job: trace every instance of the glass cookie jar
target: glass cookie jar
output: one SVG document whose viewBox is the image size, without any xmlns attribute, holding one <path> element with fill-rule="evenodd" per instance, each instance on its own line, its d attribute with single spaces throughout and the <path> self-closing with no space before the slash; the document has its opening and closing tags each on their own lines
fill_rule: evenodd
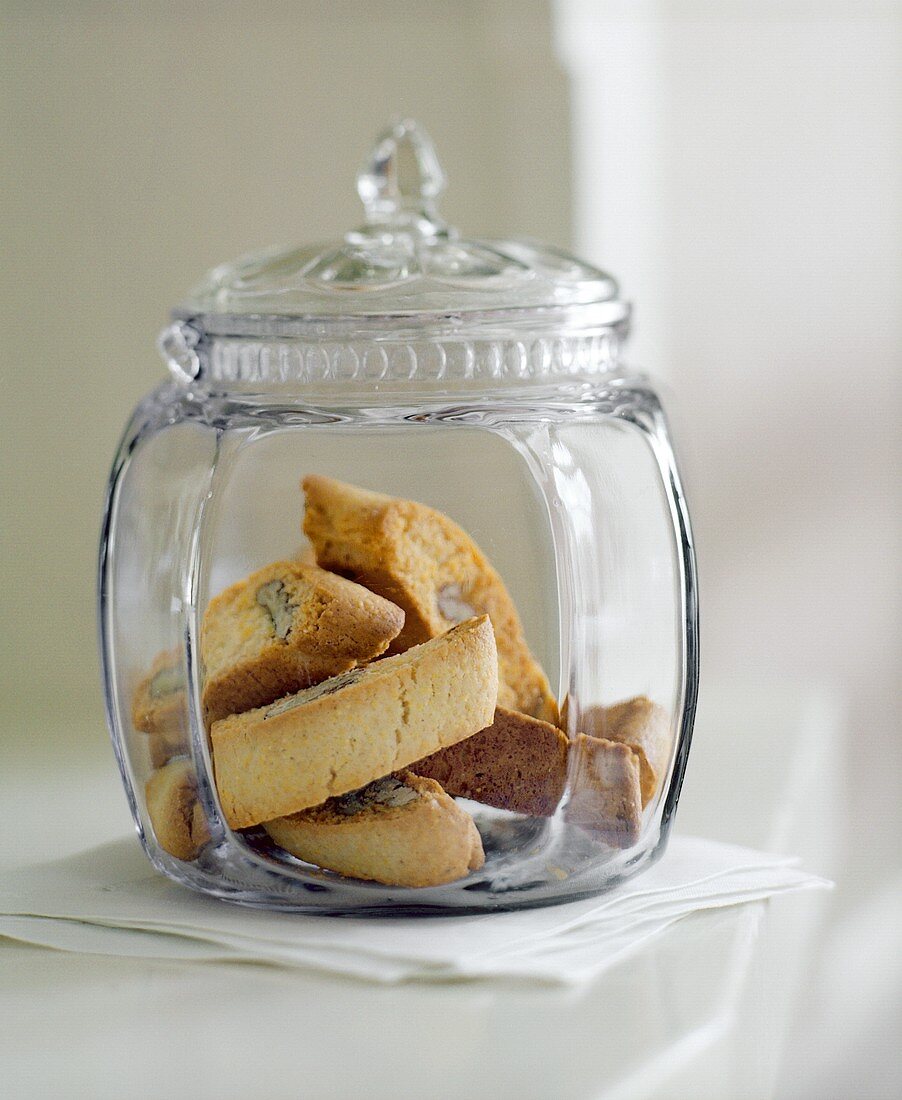
<svg viewBox="0 0 902 1100">
<path fill-rule="evenodd" d="M 546 904 L 594 894 L 643 869 L 662 852 L 677 804 L 693 724 L 698 672 L 696 580 L 689 522 L 661 407 L 653 388 L 620 359 L 630 315 L 611 277 L 573 257 L 533 242 L 465 239 L 439 219 L 435 200 L 445 184 L 431 144 L 417 125 L 403 121 L 383 132 L 357 182 L 366 222 L 333 245 L 268 251 L 214 269 L 176 312 L 159 345 L 172 377 L 138 405 L 114 462 L 101 543 L 99 607 L 105 691 L 113 742 L 142 844 L 156 868 L 182 884 L 226 900 L 275 908 L 340 912 L 458 913 Z"/>
</svg>

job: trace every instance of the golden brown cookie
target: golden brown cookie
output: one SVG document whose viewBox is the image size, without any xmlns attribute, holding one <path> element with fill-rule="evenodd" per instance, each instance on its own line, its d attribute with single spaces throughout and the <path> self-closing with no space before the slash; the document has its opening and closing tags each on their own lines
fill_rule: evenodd
<svg viewBox="0 0 902 1100">
<path fill-rule="evenodd" d="M 477 732 L 491 722 L 497 697 L 497 654 L 491 624 L 486 616 L 462 624 L 442 636 L 400 654 L 348 672 L 262 708 L 223 719 L 212 725 L 211 738 L 216 782 L 225 817 L 233 828 L 242 828 L 316 806 L 333 797 L 352 791 Z"/>
<path fill-rule="evenodd" d="M 360 585 L 315 566 L 285 561 L 271 564 L 230 587 L 209 602 L 201 630 L 201 654 L 205 672 L 203 699 L 205 721 L 208 725 L 228 715 L 250 710 L 350 669 L 383 653 L 403 626 L 403 611 Z"/>
<path fill-rule="evenodd" d="M 666 711 L 645 696 L 637 696 L 607 707 L 591 706 L 582 712 L 580 726 L 591 735 L 626 745 L 637 755 L 640 767 L 642 801 L 643 807 L 654 797 L 669 767 L 672 745 L 670 722 Z"/>
<path fill-rule="evenodd" d="M 147 735 L 148 750 L 151 763 L 154 768 L 160 767 L 173 757 L 187 752 L 189 741 L 189 723 L 181 649 L 175 648 L 159 653 L 155 658 L 148 674 L 138 685 L 132 697 L 132 722 L 135 729 Z"/>
<path fill-rule="evenodd" d="M 565 810 L 566 820 L 589 830 L 612 847 L 629 848 L 638 841 L 641 830 L 641 815 L 640 766 L 638 757 L 629 747 L 612 741 L 579 733 L 569 750 L 576 753 L 576 762 L 572 772 L 571 794 Z"/>
<path fill-rule="evenodd" d="M 263 826 L 277 844 L 298 858 L 350 877 L 380 882 L 392 886 L 425 887 L 456 881 L 484 864 L 484 852 L 473 819 L 434 782 L 404 771 L 376 780 L 365 787 L 306 811 L 266 822 Z"/>
<path fill-rule="evenodd" d="M 314 546 L 319 564 L 353 579 L 402 607 L 406 623 L 389 650 L 396 653 L 441 634 L 455 624 L 476 615 L 488 614 L 493 624 L 498 648 L 500 672 L 499 702 L 504 706 L 555 723 L 559 715 L 545 675 L 528 648 L 517 611 L 499 574 L 465 531 L 444 514 L 425 505 L 372 492 L 322 476 L 312 475 L 303 479 L 306 502 L 304 532 Z"/>
<path fill-rule="evenodd" d="M 209 827 L 197 797 L 196 779 L 192 763 L 188 758 L 180 757 L 171 760 L 152 774 L 145 787 L 147 809 L 157 842 L 162 849 L 180 860 L 193 861 L 210 839 Z"/>
<path fill-rule="evenodd" d="M 534 816 L 551 816 L 560 802 L 566 784 L 568 739 L 560 730 L 549 723 L 497 706 L 492 725 L 470 737 L 413 764 L 411 768 L 416 774 L 436 780 L 448 793 L 500 808 Z"/>
<path fill-rule="evenodd" d="M 179 648 L 159 652 L 153 661 L 149 673 L 136 687 L 132 701 L 132 721 L 135 729 L 150 734 L 182 724 L 185 707 L 185 681 L 182 662 L 182 654 Z"/>
</svg>

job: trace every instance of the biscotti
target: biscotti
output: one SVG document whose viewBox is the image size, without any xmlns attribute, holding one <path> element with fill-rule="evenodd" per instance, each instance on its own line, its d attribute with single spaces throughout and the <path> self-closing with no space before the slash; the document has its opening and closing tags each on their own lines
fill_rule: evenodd
<svg viewBox="0 0 902 1100">
<path fill-rule="evenodd" d="M 562 731 L 548 723 L 502 707 L 497 707 L 492 725 L 471 737 L 413 764 L 411 768 L 416 774 L 434 779 L 450 794 L 471 799 L 491 806 L 534 816 L 551 816 L 560 802 L 566 784 L 568 740 Z"/>
<path fill-rule="evenodd" d="M 571 795 L 565 811 L 566 820 L 589 830 L 611 847 L 628 848 L 638 841 L 641 830 L 641 813 L 640 766 L 638 756 L 626 745 L 580 733 L 569 751 L 576 754 L 576 761 L 573 769 Z"/>
<path fill-rule="evenodd" d="M 147 736 L 148 754 L 152 768 L 160 767 L 172 758 L 187 752 L 189 740 L 189 724 L 185 683 L 180 651 L 174 649 L 159 653 L 155 658 L 148 674 L 138 685 L 132 696 L 132 721 L 134 728 Z"/>
<path fill-rule="evenodd" d="M 269 705 L 213 723 L 211 735 L 215 779 L 225 817 L 232 828 L 242 828 L 310 808 L 405 767 L 439 749 L 472 735 L 491 723 L 498 694 L 497 653 L 491 623 L 485 616 L 463 623 L 442 636 L 402 653 L 350 671 Z"/>
<path fill-rule="evenodd" d="M 186 696 L 184 673 L 181 662 L 181 652 L 177 649 L 162 651 L 154 658 L 147 676 L 142 679 L 133 693 L 132 702 L 132 723 L 137 730 L 150 734 L 168 730 L 183 723 Z"/>
<path fill-rule="evenodd" d="M 197 797 L 196 780 L 192 763 L 187 757 L 173 759 L 152 773 L 145 787 L 146 804 L 156 841 L 163 850 L 179 859 L 189 861 L 195 859 L 210 837 L 206 819 Z"/>
<path fill-rule="evenodd" d="M 582 710 L 581 726 L 588 734 L 626 745 L 635 753 L 639 762 L 642 800 L 643 808 L 654 797 L 669 767 L 672 745 L 670 724 L 667 712 L 645 696 L 637 696 L 607 707 L 595 706 Z"/>
<path fill-rule="evenodd" d="M 358 584 L 312 565 L 285 561 L 269 565 L 225 590 L 211 601 L 204 616 L 201 634 L 201 654 L 205 672 L 203 695 L 204 718 L 208 726 L 223 717 L 268 704 L 286 694 L 317 683 L 382 654 L 402 628 L 404 616 L 398 607 Z"/>
<path fill-rule="evenodd" d="M 404 771 L 375 781 L 365 787 L 306 811 L 266 822 L 264 828 L 278 845 L 298 858 L 351 877 L 379 882 L 389 886 L 426 887 L 456 881 L 485 863 L 481 840 L 472 818 L 449 797 L 436 782 Z"/>
<path fill-rule="evenodd" d="M 518 613 L 499 574 L 465 531 L 444 514 L 426 505 L 371 492 L 317 474 L 303 479 L 306 502 L 304 532 L 313 544 L 319 565 L 352 578 L 401 607 L 405 615 L 404 627 L 392 643 L 390 652 L 399 652 L 443 633 L 455 624 L 476 615 L 488 614 L 495 630 L 500 666 L 499 702 L 504 706 L 555 723 L 559 715 L 546 676 L 527 647 Z"/>
</svg>

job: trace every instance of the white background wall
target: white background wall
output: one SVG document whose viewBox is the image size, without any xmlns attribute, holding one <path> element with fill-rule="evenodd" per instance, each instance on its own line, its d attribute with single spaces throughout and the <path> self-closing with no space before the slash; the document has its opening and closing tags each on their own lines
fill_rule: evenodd
<svg viewBox="0 0 902 1100">
<path fill-rule="evenodd" d="M 846 805 L 811 806 L 812 816 L 838 820 L 845 845 L 827 970 L 811 983 L 784 1088 L 812 1097 L 885 1096 L 902 1087 L 886 1059 L 902 1021 L 898 964 L 867 957 L 887 944 L 886 927 L 902 920 L 900 861 L 902 748 L 900 599 L 902 570 L 900 354 L 902 350 L 902 127 L 902 7 L 892 2 L 805 2 L 561 0 L 555 5 L 558 49 L 572 77 L 576 239 L 590 258 L 611 265 L 638 306 L 633 356 L 668 381 L 698 542 L 701 576 L 703 680 L 757 694 L 781 684 L 801 693 L 821 684 L 847 707 Z"/>
<path fill-rule="evenodd" d="M 576 181 L 575 234 L 591 257 L 610 264 L 638 305 L 633 357 L 654 372 L 659 362 L 673 391 L 674 416 L 693 502 L 702 569 L 706 674 L 715 678 L 823 680 L 848 694 L 856 737 L 848 762 L 857 777 L 870 776 L 869 806 L 894 807 L 902 754 L 898 725 L 900 637 L 900 351 L 902 347 L 902 168 L 900 137 L 902 7 L 885 3 L 616 3 L 561 0 L 557 6 L 560 51 L 573 75 Z M 631 118 L 630 133 L 618 129 L 618 114 Z"/>
</svg>

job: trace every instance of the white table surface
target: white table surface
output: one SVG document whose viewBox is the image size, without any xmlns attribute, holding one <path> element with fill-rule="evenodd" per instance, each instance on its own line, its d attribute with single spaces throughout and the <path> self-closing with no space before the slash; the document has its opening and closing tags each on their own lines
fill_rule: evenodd
<svg viewBox="0 0 902 1100">
<path fill-rule="evenodd" d="M 74 955 L 0 939 L 0 1095 L 11 1098 L 119 1099 L 153 1097 L 339 1100 L 427 1095 L 433 1100 L 490 1097 L 494 1100 L 621 1100 L 657 1097 L 761 1100 L 773 1092 L 795 998 L 806 974 L 811 933 L 824 908 L 823 895 L 815 892 L 688 918 L 583 990 L 531 987 L 501 981 L 389 987 L 248 963 L 192 963 Z M 828 875 L 833 871 L 835 790 L 839 757 L 839 712 L 827 696 L 767 696 L 705 691 L 678 818 L 680 831 L 802 856 L 808 869 Z M 96 730 L 53 740 L 35 726 L 7 729 L 0 772 L 0 871 L 23 862 L 54 857 L 123 835 L 131 826 L 111 751 Z"/>
</svg>

